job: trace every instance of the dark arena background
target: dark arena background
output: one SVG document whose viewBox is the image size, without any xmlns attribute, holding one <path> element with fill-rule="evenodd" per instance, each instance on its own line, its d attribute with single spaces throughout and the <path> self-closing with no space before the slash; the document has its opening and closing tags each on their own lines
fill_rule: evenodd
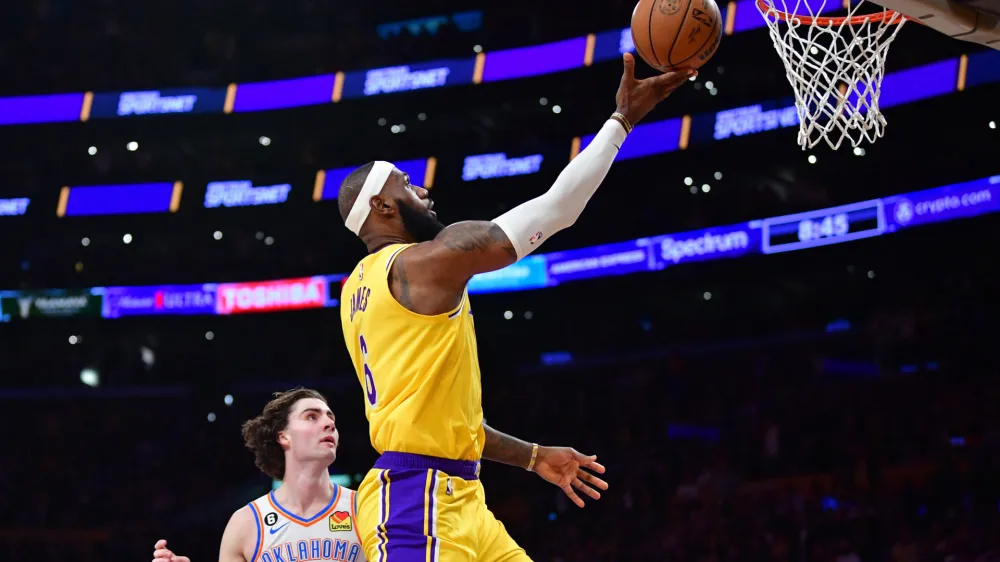
<svg viewBox="0 0 1000 562">
<path fill-rule="evenodd" d="M 273 392 L 304 384 L 328 395 L 342 439 L 332 478 L 354 488 L 377 457 L 368 440 L 363 395 L 339 330 L 340 282 L 366 251 L 339 217 L 335 193 L 346 172 L 373 159 L 390 159 L 430 191 L 443 222 L 492 218 L 547 189 L 575 153 L 614 110 L 633 3 L 621 1 L 467 3 L 451 0 L 410 3 L 231 1 L 170 3 L 34 0 L 10 4 L 3 19 L 0 95 L 0 303 L 0 394 L 5 450 L 0 456 L 0 560 L 125 562 L 149 560 L 157 538 L 196 562 L 217 560 L 221 534 L 232 511 L 272 489 L 240 437 L 240 424 L 260 411 Z M 889 51 L 881 105 L 888 123 L 884 138 L 857 147 L 800 149 L 792 90 L 754 0 L 719 5 L 727 28 L 716 56 L 636 128 L 580 220 L 523 262 L 471 282 L 487 415 L 490 425 L 523 439 L 595 453 L 607 467 L 608 493 L 582 510 L 534 474 L 486 462 L 482 475 L 491 509 L 535 561 L 952 561 L 1000 561 L 1000 391 L 998 376 L 1000 199 L 1000 53 L 908 22 Z M 638 59 L 640 78 L 655 72 Z"/>
</svg>

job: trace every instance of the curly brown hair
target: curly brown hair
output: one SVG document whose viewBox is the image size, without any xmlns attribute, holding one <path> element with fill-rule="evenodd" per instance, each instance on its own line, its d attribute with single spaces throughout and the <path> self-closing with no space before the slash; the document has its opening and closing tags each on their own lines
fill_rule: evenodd
<svg viewBox="0 0 1000 562">
<path fill-rule="evenodd" d="M 318 391 L 302 387 L 298 387 L 287 391 L 274 393 L 275 398 L 266 404 L 261 414 L 245 422 L 242 427 L 242 433 L 246 447 L 254 452 L 256 466 L 266 474 L 274 479 L 279 480 L 283 478 L 285 469 L 285 453 L 278 441 L 278 434 L 287 428 L 290 414 L 295 403 L 302 399 L 315 398 L 327 402 L 326 398 Z"/>
</svg>

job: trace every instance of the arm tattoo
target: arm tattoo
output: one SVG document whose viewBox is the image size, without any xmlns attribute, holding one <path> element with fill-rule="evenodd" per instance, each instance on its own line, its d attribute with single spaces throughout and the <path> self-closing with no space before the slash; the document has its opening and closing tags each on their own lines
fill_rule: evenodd
<svg viewBox="0 0 1000 562">
<path fill-rule="evenodd" d="M 486 436 L 483 457 L 489 460 L 523 468 L 527 468 L 531 458 L 532 445 L 521 440 L 493 429 L 484 423 L 484 427 Z"/>
<path fill-rule="evenodd" d="M 443 231 L 444 236 L 442 240 L 449 249 L 464 252 L 487 252 L 494 246 L 500 246 L 512 259 L 517 260 L 516 251 L 503 230 L 497 225 L 491 222 L 472 222 L 465 224 L 459 224 Z"/>
<path fill-rule="evenodd" d="M 390 287 L 394 288 L 399 303 L 408 309 L 412 310 L 413 304 L 410 292 L 410 285 L 406 273 L 402 255 L 396 257 L 390 270 Z"/>
</svg>

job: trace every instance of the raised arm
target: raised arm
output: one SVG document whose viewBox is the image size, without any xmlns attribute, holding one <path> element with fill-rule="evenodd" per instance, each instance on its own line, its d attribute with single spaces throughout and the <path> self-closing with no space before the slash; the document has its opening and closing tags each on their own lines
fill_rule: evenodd
<svg viewBox="0 0 1000 562">
<path fill-rule="evenodd" d="M 584 507 L 584 502 L 574 490 L 574 487 L 596 501 L 602 497 L 597 489 L 608 490 L 608 483 L 585 469 L 601 474 L 605 473 L 605 467 L 596 461 L 596 455 L 586 456 L 569 447 L 548 447 L 532 444 L 495 430 L 484 422 L 483 425 L 486 435 L 483 457 L 489 460 L 522 468 L 536 473 L 545 480 L 559 487 L 579 507 Z"/>
<path fill-rule="evenodd" d="M 404 253 L 406 266 L 402 274 L 409 283 L 444 291 L 450 295 L 443 307 L 431 306 L 435 313 L 445 312 L 460 297 L 466 284 L 473 275 L 503 268 L 530 254 L 554 234 L 574 224 L 607 174 L 629 131 L 661 101 L 693 75 L 694 71 L 668 73 L 644 80 L 636 80 L 634 76 L 634 58 L 627 53 L 624 57 L 624 71 L 616 97 L 617 110 L 604 124 L 591 143 L 563 169 L 556 181 L 545 193 L 514 208 L 491 221 L 471 221 L 456 223 L 442 230 L 434 240 L 422 243 Z"/>
</svg>

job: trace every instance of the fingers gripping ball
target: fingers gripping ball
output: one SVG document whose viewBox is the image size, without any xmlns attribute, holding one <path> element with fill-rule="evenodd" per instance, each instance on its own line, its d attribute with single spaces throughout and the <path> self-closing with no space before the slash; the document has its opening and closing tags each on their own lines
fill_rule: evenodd
<svg viewBox="0 0 1000 562">
<path fill-rule="evenodd" d="M 647 64 L 663 72 L 687 68 L 697 69 L 707 62 L 716 52 L 722 37 L 723 23 L 718 6 L 714 0 L 640 0 L 634 9 L 631 20 L 631 32 L 636 51 Z"/>
</svg>

